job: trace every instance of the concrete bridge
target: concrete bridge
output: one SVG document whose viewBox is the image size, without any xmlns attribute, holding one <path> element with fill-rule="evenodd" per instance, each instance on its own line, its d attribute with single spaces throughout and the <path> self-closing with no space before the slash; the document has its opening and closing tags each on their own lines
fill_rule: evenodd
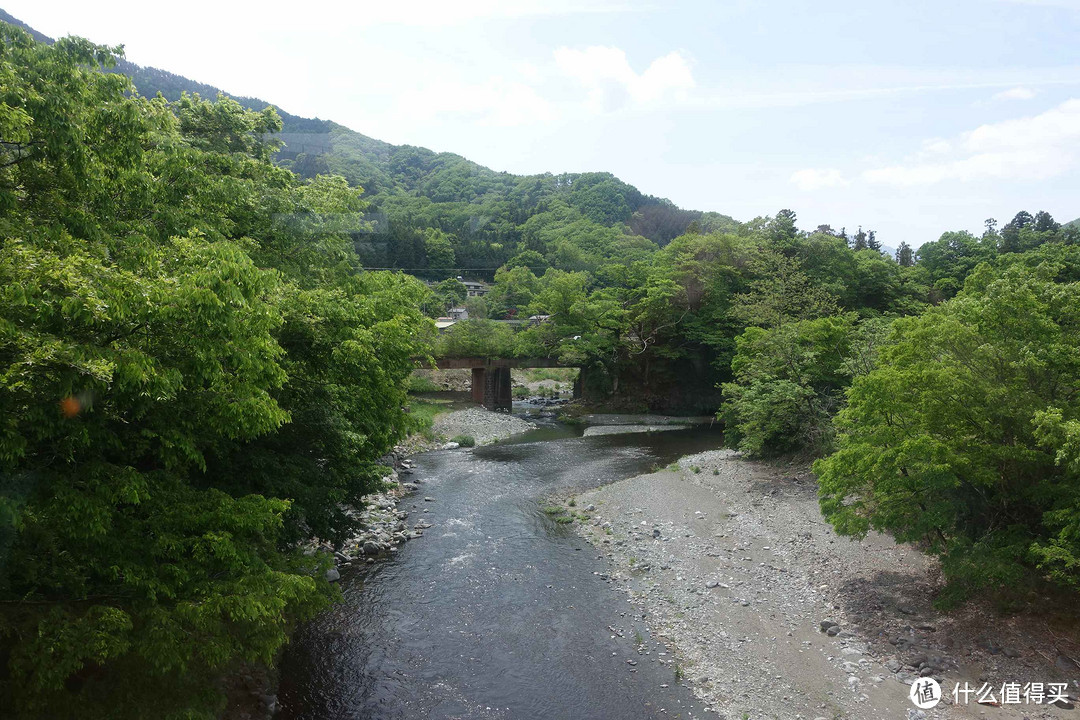
<svg viewBox="0 0 1080 720">
<path fill-rule="evenodd" d="M 559 363 L 556 359 L 545 357 L 520 358 L 457 357 L 437 358 L 436 367 L 441 370 L 458 369 L 472 369 L 472 399 L 490 410 L 508 411 L 512 408 L 511 379 L 511 368 L 539 368 L 572 367 Z M 575 384 L 575 396 L 578 388 Z"/>
</svg>

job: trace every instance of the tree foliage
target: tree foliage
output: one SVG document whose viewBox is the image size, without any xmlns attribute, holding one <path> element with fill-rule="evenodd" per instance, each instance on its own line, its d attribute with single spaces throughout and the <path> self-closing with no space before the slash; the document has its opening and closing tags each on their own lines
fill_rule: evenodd
<svg viewBox="0 0 1080 720">
<path fill-rule="evenodd" d="M 838 452 L 814 465 L 821 479 L 822 509 L 839 531 L 860 536 L 871 528 L 892 531 L 900 540 L 921 542 L 938 555 L 957 595 L 979 588 L 1009 586 L 1032 572 L 1073 587 L 1080 585 L 1076 570 L 1080 549 L 1076 430 L 1080 409 L 1080 258 L 1075 249 L 1058 246 L 975 270 L 958 296 L 918 317 L 898 320 L 877 368 L 854 382 L 839 418 Z"/>
<path fill-rule="evenodd" d="M 0 704 L 14 717 L 212 717 L 221 704 L 216 678 L 240 661 L 270 662 L 297 621 L 311 616 L 334 596 L 322 574 L 327 558 L 301 553 L 300 540 L 342 538 L 351 522 L 343 509 L 376 486 L 377 460 L 406 429 L 403 386 L 416 355 L 425 353 L 428 323 L 419 312 L 424 287 L 399 275 L 360 274 L 349 232 L 365 203 L 341 178 L 317 178 L 306 184 L 270 161 L 277 145 L 266 137 L 282 127 L 274 111 L 253 112 L 230 100 L 182 96 L 174 103 L 137 96 L 126 76 L 101 72 L 118 51 L 72 38 L 41 46 L 11 26 L 0 25 L 4 97 L 0 111 L 0 372 L 0 658 Z"/>
</svg>

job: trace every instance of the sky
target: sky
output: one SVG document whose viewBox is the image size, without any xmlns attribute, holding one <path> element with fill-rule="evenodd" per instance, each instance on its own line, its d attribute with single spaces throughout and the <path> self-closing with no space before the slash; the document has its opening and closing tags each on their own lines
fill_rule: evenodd
<svg viewBox="0 0 1080 720">
<path fill-rule="evenodd" d="M 125 45 L 126 58 L 223 88 L 231 94 L 260 97 L 295 115 L 330 119 L 376 139 L 457 153 L 488 167 L 515 173 L 609 171 L 647 194 L 669 198 L 682 207 L 716 211 L 744 220 L 789 208 L 797 212 L 800 225 L 874 229 L 884 245 L 922 244 L 949 230 L 981 231 L 986 217 L 1005 222 L 1020 210 L 1047 210 L 1063 222 L 1080 216 L 1080 0 L 908 0 L 895 2 L 814 0 L 736 0 L 640 2 L 636 0 L 415 0 L 249 4 L 199 0 L 177 3 L 2 0 L 3 9 L 49 36 L 80 35 L 100 43 Z"/>
</svg>

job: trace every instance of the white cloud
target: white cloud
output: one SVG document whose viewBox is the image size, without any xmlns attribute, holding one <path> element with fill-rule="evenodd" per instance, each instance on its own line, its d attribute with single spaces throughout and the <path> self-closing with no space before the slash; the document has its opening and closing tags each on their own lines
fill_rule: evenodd
<svg viewBox="0 0 1080 720">
<path fill-rule="evenodd" d="M 992 96 L 992 100 L 1027 100 L 1032 99 L 1036 96 L 1036 92 L 1026 87 L 1016 87 L 1003 91 L 997 93 Z"/>
<path fill-rule="evenodd" d="M 841 187 L 846 186 L 850 183 L 844 178 L 839 170 L 831 168 L 816 169 L 810 168 L 797 171 L 792 174 L 789 180 L 797 186 L 801 191 L 812 191 L 824 188 Z"/>
<path fill-rule="evenodd" d="M 862 175 L 868 181 L 899 186 L 927 185 L 949 180 L 969 181 L 986 180 L 1041 180 L 1061 175 L 1080 166 L 1080 99 L 1072 99 L 1039 115 L 984 125 L 963 134 L 953 143 L 952 158 L 931 162 L 917 162 L 867 170 Z"/>
<path fill-rule="evenodd" d="M 400 95 L 398 99 L 400 114 L 414 120 L 433 121 L 446 113 L 466 118 L 481 126 L 508 127 L 550 122 L 557 116 L 554 107 L 532 87 L 524 83 L 496 77 L 481 83 L 439 82 Z"/>
<path fill-rule="evenodd" d="M 682 98 L 695 84 L 688 62 L 677 50 L 656 59 L 640 75 L 633 70 L 623 50 L 613 47 L 592 46 L 582 50 L 559 48 L 554 53 L 556 64 L 563 73 L 575 80 L 588 91 L 590 104 L 595 111 L 616 110 L 628 104 L 649 104 L 669 97 Z"/>
</svg>

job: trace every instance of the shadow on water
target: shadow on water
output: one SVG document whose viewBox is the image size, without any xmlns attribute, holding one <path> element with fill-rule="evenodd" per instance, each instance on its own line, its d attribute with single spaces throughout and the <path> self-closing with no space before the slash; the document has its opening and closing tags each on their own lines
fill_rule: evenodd
<svg viewBox="0 0 1080 720">
<path fill-rule="evenodd" d="M 595 574 L 610 569 L 571 528 L 555 523 L 540 510 L 550 495 L 586 489 L 651 470 L 686 454 L 720 446 L 721 434 L 703 429 L 581 438 L 580 430 L 553 423 L 511 441 L 475 449 L 432 452 L 415 457 L 420 491 L 399 506 L 410 513 L 409 524 L 422 518 L 435 526 L 402 547 L 391 560 L 346 573 L 342 583 L 345 601 L 299 631 L 282 663 L 279 717 L 294 719 L 381 718 L 667 718 L 700 715 L 702 708 L 673 678 L 673 668 L 639 658 L 632 639 L 636 629 L 646 636 L 639 609 Z M 624 630 L 621 638 L 610 626 Z"/>
</svg>

